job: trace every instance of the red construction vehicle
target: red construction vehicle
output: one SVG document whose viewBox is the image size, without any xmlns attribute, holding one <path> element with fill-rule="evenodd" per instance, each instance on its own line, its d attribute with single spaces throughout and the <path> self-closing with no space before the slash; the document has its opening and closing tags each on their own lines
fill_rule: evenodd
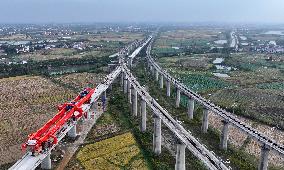
<svg viewBox="0 0 284 170">
<path fill-rule="evenodd" d="M 83 116 L 83 112 L 82 108 L 83 104 L 87 104 L 90 103 L 90 99 L 95 90 L 90 88 L 86 88 L 72 101 L 59 106 L 58 107 L 59 112 L 43 126 L 36 132 L 31 134 L 28 136 L 28 140 L 23 144 L 22 145 L 22 150 L 25 151 L 28 147 L 33 156 L 36 153 L 41 153 L 46 151 L 55 144 L 59 143 L 58 142 L 58 138 L 57 140 L 58 135 L 66 129 L 72 122 L 76 121 L 82 117 Z"/>
</svg>

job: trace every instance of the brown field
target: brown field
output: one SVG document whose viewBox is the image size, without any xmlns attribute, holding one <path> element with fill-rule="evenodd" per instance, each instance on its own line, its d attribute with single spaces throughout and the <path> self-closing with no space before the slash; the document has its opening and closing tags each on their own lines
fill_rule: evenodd
<svg viewBox="0 0 284 170">
<path fill-rule="evenodd" d="M 197 54 L 193 55 L 187 55 L 172 57 L 164 57 L 160 59 L 159 60 L 159 61 L 162 65 L 167 67 L 171 66 L 173 67 L 177 67 L 180 69 L 191 69 L 202 70 L 206 70 L 212 67 L 212 61 L 215 56 L 213 53 L 213 55 L 209 54 Z"/>
<path fill-rule="evenodd" d="M 54 79 L 61 81 L 59 82 L 61 82 L 65 84 L 68 84 L 74 87 L 82 89 L 88 86 L 89 87 L 93 88 L 98 84 L 103 81 L 105 74 L 88 73 L 84 72 L 86 73 L 77 73 L 65 75 L 59 76 Z"/>
</svg>

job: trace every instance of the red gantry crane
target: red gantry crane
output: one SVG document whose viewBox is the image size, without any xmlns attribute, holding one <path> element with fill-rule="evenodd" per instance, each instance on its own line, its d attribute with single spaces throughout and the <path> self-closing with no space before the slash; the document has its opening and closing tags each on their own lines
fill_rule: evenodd
<svg viewBox="0 0 284 170">
<path fill-rule="evenodd" d="M 71 123 L 76 121 L 82 117 L 83 116 L 83 112 L 82 108 L 83 104 L 90 104 L 90 100 L 92 95 L 95 91 L 95 89 L 87 88 L 86 88 L 72 101 L 59 106 L 58 107 L 59 112 L 43 126 L 36 132 L 31 134 L 28 136 L 28 140 L 23 144 L 22 145 L 22 150 L 25 151 L 28 147 L 33 156 L 36 153 L 41 153 L 47 151 L 52 145 L 57 144 L 58 140 L 57 139 L 57 135 L 58 135 L 68 127 Z"/>
</svg>

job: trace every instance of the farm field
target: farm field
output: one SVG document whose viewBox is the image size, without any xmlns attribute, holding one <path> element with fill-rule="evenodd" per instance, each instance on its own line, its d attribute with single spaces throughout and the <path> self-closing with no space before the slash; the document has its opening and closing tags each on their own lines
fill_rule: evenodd
<svg viewBox="0 0 284 170">
<path fill-rule="evenodd" d="M 51 77 L 55 80 L 60 83 L 65 85 L 69 85 L 69 87 L 73 87 L 79 89 L 83 89 L 87 87 L 95 88 L 97 84 L 98 84 L 104 80 L 105 74 L 103 73 L 98 74 L 96 73 L 92 73 L 85 72 L 81 73 L 76 73 L 63 75 Z"/>
<path fill-rule="evenodd" d="M 144 38 L 144 34 L 142 33 L 136 32 L 138 33 L 124 32 L 102 32 L 104 33 L 90 35 L 90 36 L 88 35 L 87 39 L 90 41 L 95 41 L 93 42 L 99 41 L 103 41 L 114 42 L 116 41 L 126 43 L 131 42 L 137 39 L 140 40 L 142 40 Z"/>
<path fill-rule="evenodd" d="M 169 57 L 160 57 L 158 60 L 162 67 L 167 69 L 171 74 L 182 81 L 193 90 L 201 94 L 215 103 L 230 111 L 242 116 L 252 119 L 254 119 L 271 126 L 275 126 L 281 129 L 284 129 L 283 111 L 284 107 L 283 99 L 284 95 L 283 91 L 284 83 L 283 55 L 277 54 L 266 55 L 262 54 L 234 53 L 228 55 L 218 54 L 204 54 L 184 55 Z M 217 57 L 224 58 L 223 66 L 233 68 L 232 70 L 218 70 L 213 63 L 213 60 Z M 228 77 L 218 77 L 214 76 L 215 72 L 225 73 Z"/>
<path fill-rule="evenodd" d="M 218 29 L 201 29 L 193 28 L 191 29 L 186 29 L 168 30 L 162 31 L 156 41 L 153 49 L 153 53 L 159 56 L 167 55 L 171 54 L 188 53 L 206 51 L 210 51 L 211 47 L 216 47 L 221 45 L 214 43 L 214 41 L 219 40 L 226 40 L 226 30 Z M 221 48 L 226 47 L 226 44 L 225 44 L 220 46 L 223 47 Z"/>
<path fill-rule="evenodd" d="M 235 67 L 242 71 L 256 71 L 260 69 L 278 69 L 278 71 L 283 71 L 284 67 L 283 65 L 284 61 L 284 55 L 282 54 L 261 54 L 255 53 L 257 54 L 245 53 L 237 53 L 233 54 L 230 54 L 223 63 Z"/>
<path fill-rule="evenodd" d="M 244 116 L 251 119 L 260 121 L 260 122 L 283 129 L 284 125 L 284 116 L 283 118 L 284 103 L 283 101 L 284 95 L 283 91 L 271 90 L 262 89 L 254 88 L 237 88 L 233 89 L 227 89 L 221 90 L 211 95 L 209 99 L 215 103 L 238 115 Z"/>
<path fill-rule="evenodd" d="M 100 50 L 96 50 L 81 52 L 79 52 L 73 49 L 55 48 L 54 49 L 37 51 L 32 53 L 26 54 L 22 54 L 17 57 L 21 60 L 28 60 L 41 61 L 46 60 L 63 59 L 67 59 L 76 58 L 78 59 L 91 56 L 96 58 L 103 57 L 110 55 L 114 53 L 114 51 L 109 51 L 111 52 Z"/>
<path fill-rule="evenodd" d="M 116 52 L 121 48 L 125 46 L 126 44 L 135 40 L 141 40 L 145 37 L 144 33 L 139 32 L 135 33 L 127 32 L 102 32 L 95 34 L 88 34 L 74 35 L 70 37 L 71 39 L 67 41 L 61 41 L 57 42 L 57 46 L 49 49 L 42 49 L 27 53 L 23 53 L 15 55 L 8 56 L 8 58 L 13 59 L 16 61 L 25 61 L 29 60 L 38 61 L 50 60 L 59 59 L 69 59 L 73 58 L 80 59 L 86 57 L 96 57 L 96 58 L 108 56 Z M 78 42 L 82 43 L 85 48 L 81 50 L 74 49 L 72 44 Z M 66 47 L 62 47 L 62 44 L 70 45 Z M 59 45 L 61 47 L 56 47 Z"/>
<path fill-rule="evenodd" d="M 162 57 L 157 60 L 163 68 L 166 68 L 169 73 L 175 77 L 180 80 L 193 90 L 199 93 L 204 94 L 225 88 L 228 88 L 232 86 L 232 84 L 216 77 L 212 73 L 213 66 L 212 61 L 217 57 L 216 54 L 193 54 L 195 55 L 180 56 L 166 57 Z"/>
<path fill-rule="evenodd" d="M 134 138 L 131 133 L 126 133 L 121 135 L 120 135 L 91 144 L 84 146 L 78 153 L 76 157 L 80 162 L 86 170 L 99 169 L 104 169 L 107 167 L 111 167 L 111 169 L 147 169 L 147 166 L 139 148 L 138 147 Z"/>
</svg>

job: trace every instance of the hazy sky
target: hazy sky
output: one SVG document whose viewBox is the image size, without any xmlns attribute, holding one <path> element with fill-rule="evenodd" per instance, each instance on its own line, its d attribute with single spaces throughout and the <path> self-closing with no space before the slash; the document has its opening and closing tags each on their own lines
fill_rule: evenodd
<svg viewBox="0 0 284 170">
<path fill-rule="evenodd" d="M 284 0 L 0 0 L 0 23 L 35 22 L 120 22 L 246 22 L 284 23 Z"/>
</svg>

